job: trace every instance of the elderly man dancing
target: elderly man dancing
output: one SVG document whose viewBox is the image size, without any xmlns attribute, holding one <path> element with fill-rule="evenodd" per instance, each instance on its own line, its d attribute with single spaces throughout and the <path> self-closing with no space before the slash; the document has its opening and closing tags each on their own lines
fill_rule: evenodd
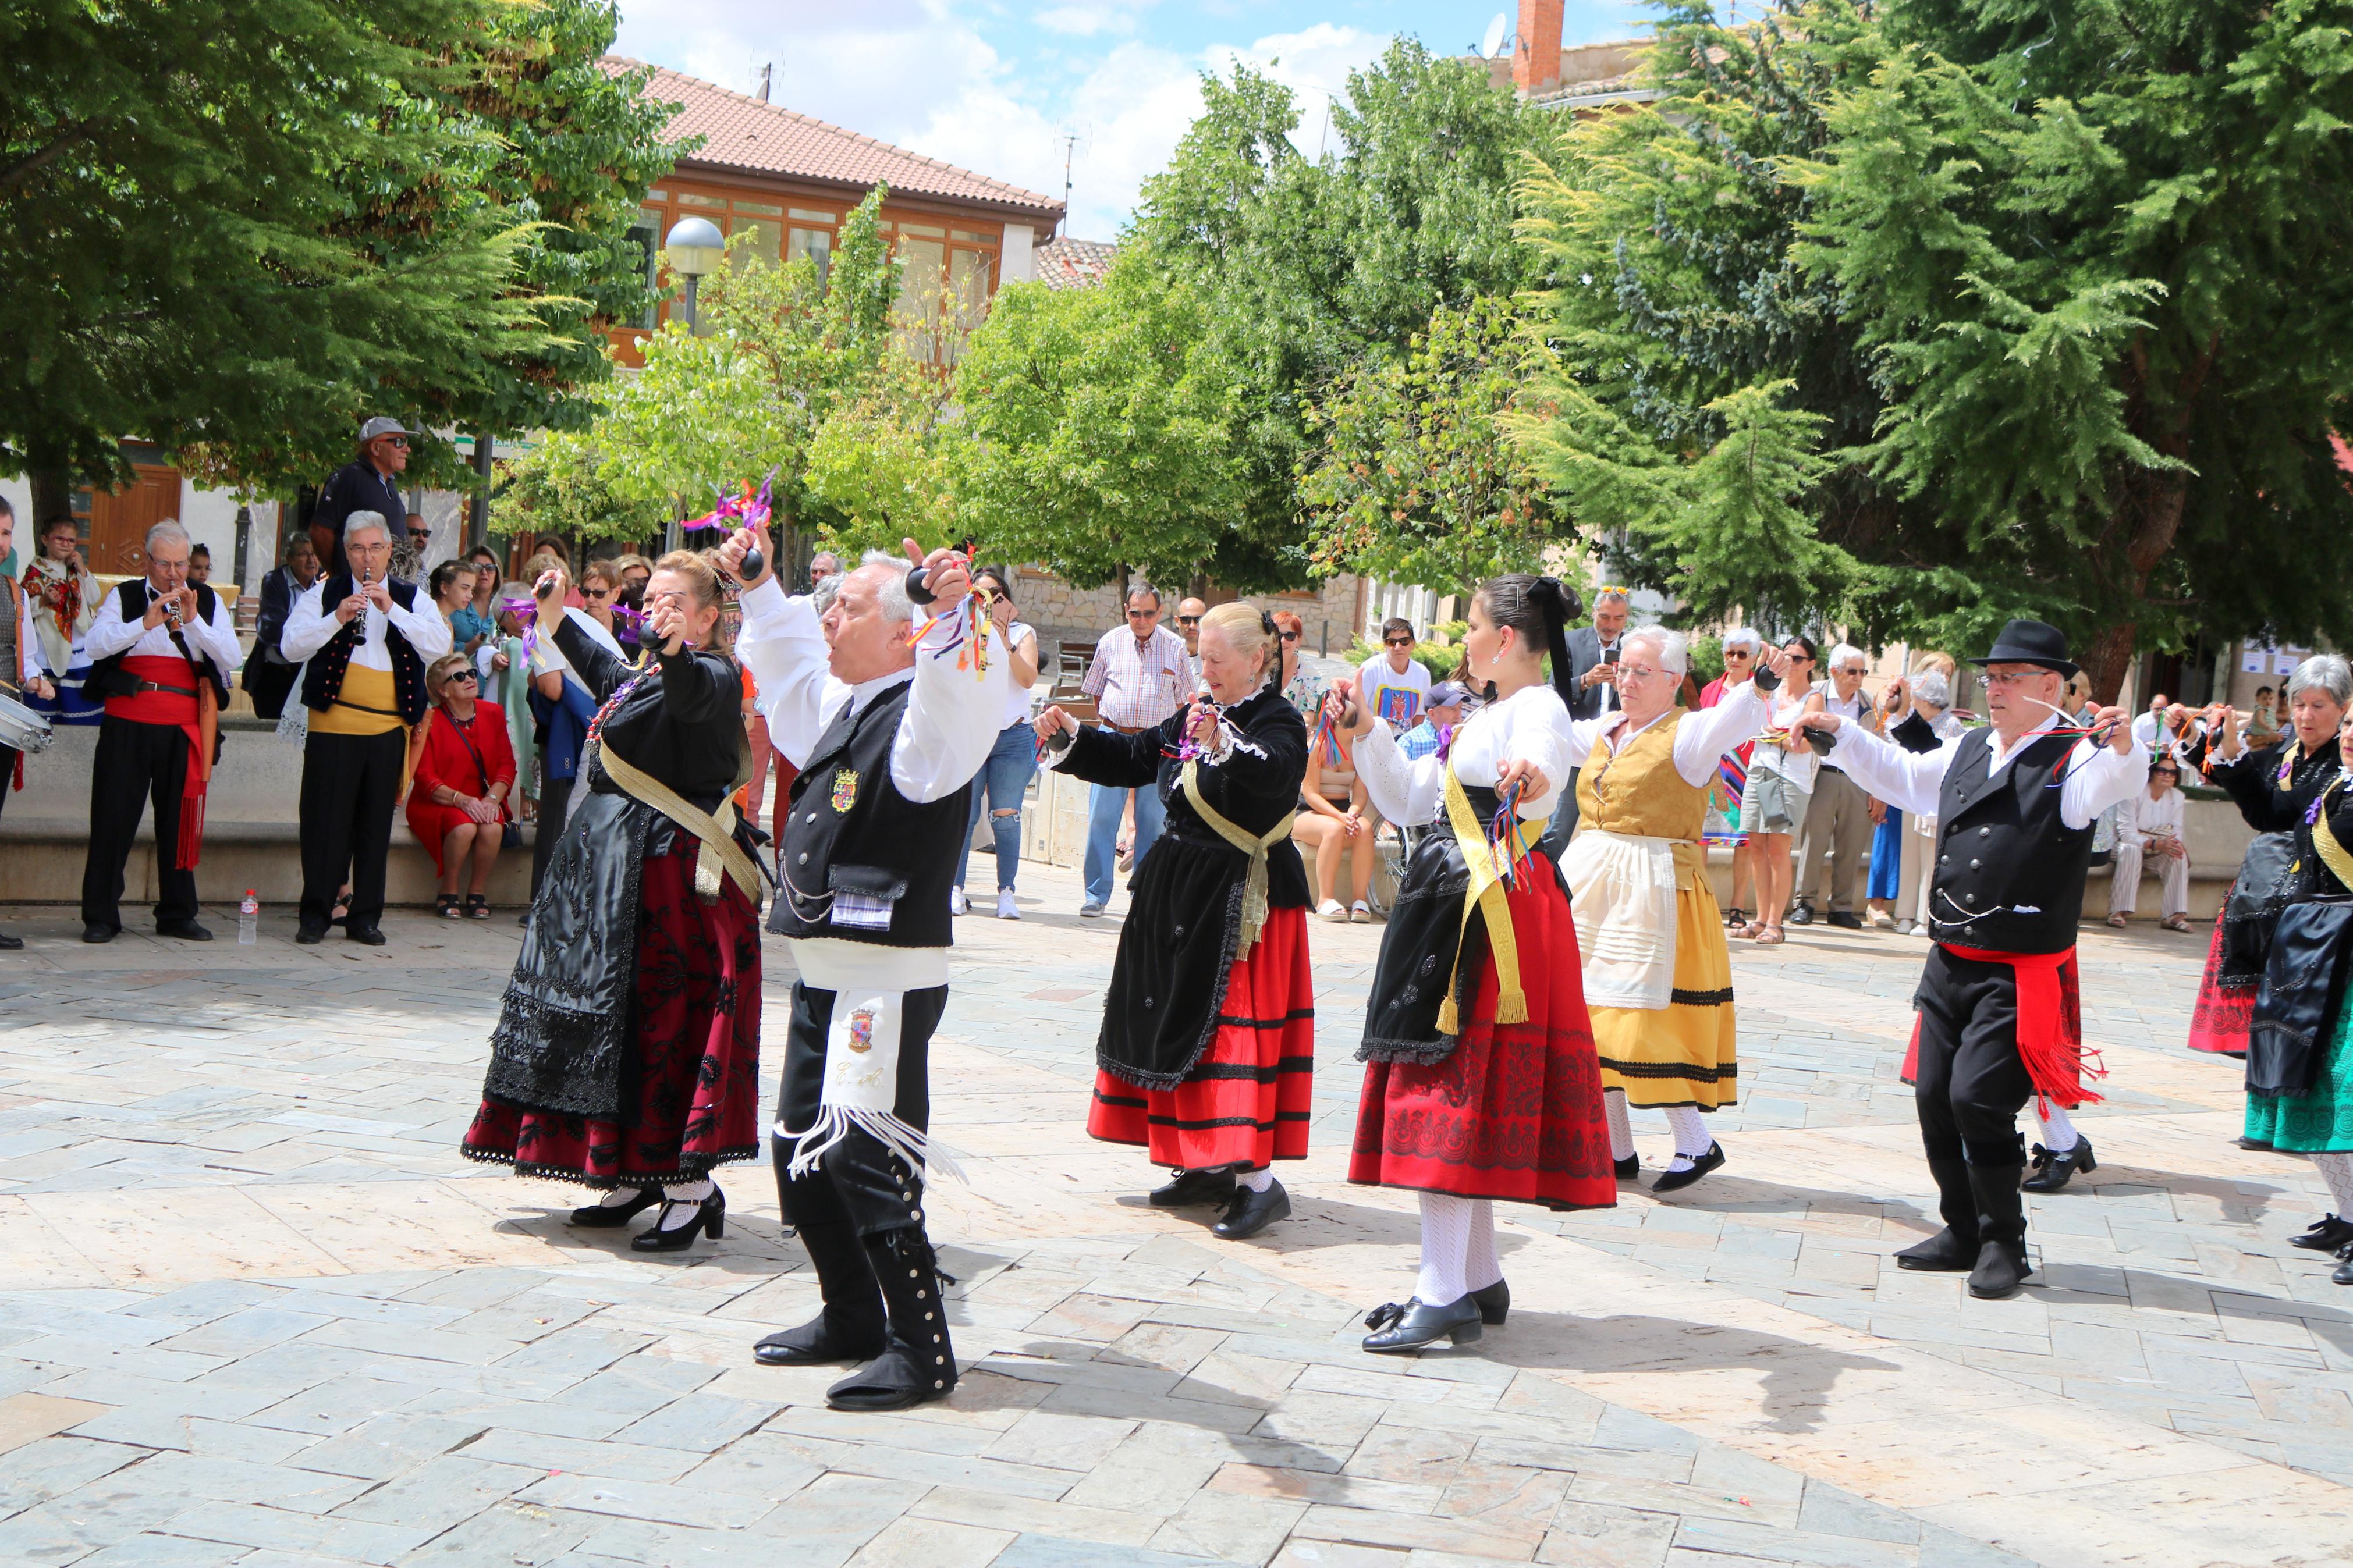
<svg viewBox="0 0 2353 1568">
<path fill-rule="evenodd" d="M 1886 741 L 1832 713 L 1801 714 L 1793 728 L 1830 735 L 1832 757 L 1870 793 L 1909 812 L 1934 814 L 1938 823 L 1928 925 L 1935 942 L 1917 994 L 1915 1106 L 1946 1228 L 1895 1256 L 1902 1268 L 1968 1273 L 1969 1294 L 1991 1300 L 2013 1295 L 2030 1275 L 2020 1182 L 2026 1158 L 2015 1119 L 2030 1098 L 2069 1109 L 2094 1096 L 2081 1087 L 2081 1026 L 2074 946 L 2096 816 L 2145 785 L 2150 759 L 2116 707 L 2100 709 L 2086 733 L 2059 709 L 2063 684 L 2077 672 L 2059 630 L 2038 621 L 2011 620 L 1984 658 L 1991 724 L 1924 752 L 1904 750 L 1906 730 L 1927 731 L 1915 715 Z"/>
</svg>

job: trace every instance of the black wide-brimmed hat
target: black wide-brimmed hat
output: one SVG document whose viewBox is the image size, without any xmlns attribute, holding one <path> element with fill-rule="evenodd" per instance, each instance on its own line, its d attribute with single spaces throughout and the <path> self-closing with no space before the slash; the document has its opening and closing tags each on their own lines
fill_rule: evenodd
<svg viewBox="0 0 2353 1568">
<path fill-rule="evenodd" d="M 1987 655 L 1968 661 L 1980 666 L 2000 663 L 2031 664 L 2056 671 L 2063 678 L 2071 679 L 2079 673 L 2079 667 L 2068 658 L 2065 636 L 2057 628 L 2041 621 L 2022 618 L 2009 621 Z"/>
</svg>

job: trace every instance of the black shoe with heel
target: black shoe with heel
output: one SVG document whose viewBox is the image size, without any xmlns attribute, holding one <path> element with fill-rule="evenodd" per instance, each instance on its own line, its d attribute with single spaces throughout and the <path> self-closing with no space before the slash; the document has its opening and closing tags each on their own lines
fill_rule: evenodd
<svg viewBox="0 0 2353 1568">
<path fill-rule="evenodd" d="M 2022 1182 L 2022 1191 L 2038 1194 L 2055 1193 L 2064 1188 L 2078 1171 L 2088 1173 L 2096 1170 L 2096 1161 L 2089 1140 L 2079 1133 L 2076 1142 L 2063 1152 L 2053 1152 L 2039 1143 L 2033 1146 L 2031 1166 L 2034 1173 Z"/>
<path fill-rule="evenodd" d="M 1500 1326 L 1505 1322 L 1511 1300 L 1507 1280 L 1500 1279 L 1492 1285 L 1471 1292 L 1470 1299 L 1478 1306 L 1482 1322 L 1488 1326 Z"/>
<path fill-rule="evenodd" d="M 1458 1345 L 1480 1340 L 1483 1331 L 1483 1310 L 1473 1295 L 1468 1295 L 1445 1306 L 1431 1306 L 1415 1298 L 1403 1304 L 1388 1303 L 1372 1310 L 1364 1321 L 1370 1331 L 1362 1342 L 1363 1349 L 1373 1353 L 1406 1353 L 1418 1351 L 1444 1337 Z"/>
<path fill-rule="evenodd" d="M 1654 1194 L 1672 1192 L 1693 1184 L 1725 1163 L 1726 1158 L 1719 1143 L 1712 1142 L 1708 1151 L 1696 1158 L 1691 1165 L 1681 1171 L 1671 1169 L 1662 1173 L 1652 1184 L 1651 1190 Z"/>
<path fill-rule="evenodd" d="M 634 1197 L 627 1204 L 589 1205 L 573 1210 L 569 1222 L 575 1226 L 593 1228 L 613 1228 L 621 1226 L 645 1209 L 661 1201 L 659 1186 L 638 1187 Z"/>
<path fill-rule="evenodd" d="M 659 1217 L 653 1228 L 632 1238 L 631 1250 L 649 1253 L 686 1250 L 701 1234 L 715 1241 L 723 1237 L 725 1205 L 724 1194 L 714 1184 L 711 1195 L 698 1204 L 663 1199 L 660 1216 L 665 1218 L 673 1208 L 694 1208 L 694 1216 L 677 1228 L 664 1229 Z"/>
</svg>

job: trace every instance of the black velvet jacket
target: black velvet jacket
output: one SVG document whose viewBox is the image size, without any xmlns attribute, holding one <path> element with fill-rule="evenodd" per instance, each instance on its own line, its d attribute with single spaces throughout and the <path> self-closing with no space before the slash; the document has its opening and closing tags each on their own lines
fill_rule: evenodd
<svg viewBox="0 0 2353 1568">
<path fill-rule="evenodd" d="M 1060 770 L 1077 779 L 1117 788 L 1157 788 L 1166 806 L 1166 827 L 1134 875 L 1132 911 L 1122 933 L 1099 1038 L 1098 1064 L 1121 1080 L 1149 1089 L 1169 1089 L 1185 1080 L 1215 1037 L 1240 933 L 1242 897 L 1249 859 L 1203 822 L 1182 788 L 1183 764 L 1176 759 L 1188 707 L 1155 729 L 1130 735 L 1089 728 L 1077 734 Z M 1296 709 L 1270 689 L 1225 710 L 1250 750 L 1238 744 L 1224 762 L 1198 769 L 1199 789 L 1209 806 L 1245 831 L 1261 837 L 1296 810 L 1307 759 L 1307 730 Z M 1271 909 L 1304 908 L 1309 899 L 1303 867 L 1296 847 L 1286 837 L 1268 852 L 1268 902 Z"/>
<path fill-rule="evenodd" d="M 2333 850 L 2353 846 L 2353 792 L 2340 783 L 2320 796 L 2318 814 L 2311 823 L 2299 818 L 2293 830 L 2295 858 L 2290 880 L 2294 889 L 2275 925 L 2251 1018 L 2245 1083 L 2248 1093 L 2266 1099 L 2309 1093 L 2343 1006 L 2348 958 L 2353 956 L 2353 889 L 2316 849 L 2316 837 L 2328 834 Z"/>
<path fill-rule="evenodd" d="M 504 996 L 484 1092 L 490 1099 L 531 1110 L 621 1120 L 636 1098 L 627 1090 L 637 1074 L 633 1010 L 641 910 L 641 868 L 647 857 L 667 853 L 683 830 L 583 763 L 591 788 L 575 795 Z M 703 810 L 712 810 L 748 773 L 741 674 L 732 659 L 712 651 L 663 655 L 603 723 L 602 744 Z M 554 634 L 557 647 L 600 705 L 638 673 L 567 620 Z M 722 898 L 741 898 L 731 882 L 723 884 Z"/>
<path fill-rule="evenodd" d="M 2224 985 L 2243 986 L 2258 984 L 2265 972 L 2272 938 L 2281 914 L 2303 881 L 2296 850 L 2303 849 L 2303 864 L 2311 864 L 2310 843 L 2297 844 L 2295 833 L 2313 802 L 2337 778 L 2341 767 L 2337 746 L 2330 742 L 2307 755 L 2293 737 L 2211 768 L 2211 781 L 2229 794 L 2258 837 L 2249 847 L 2222 910 L 2223 947 L 2216 980 Z M 2281 765 L 2293 755 L 2284 784 L 2281 779 Z"/>
</svg>

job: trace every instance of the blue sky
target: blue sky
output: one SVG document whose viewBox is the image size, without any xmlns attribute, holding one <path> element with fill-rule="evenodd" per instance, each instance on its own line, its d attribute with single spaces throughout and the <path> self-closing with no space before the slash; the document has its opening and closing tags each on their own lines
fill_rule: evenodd
<svg viewBox="0 0 2353 1568">
<path fill-rule="evenodd" d="M 1082 238 L 1114 238 L 1144 179 L 1160 167 L 1198 109 L 1198 74 L 1245 58 L 1293 87 L 1303 101 L 1301 141 L 1313 151 L 1327 94 L 1344 89 L 1348 72 L 1376 58 L 1392 37 L 1409 32 L 1440 52 L 1467 52 L 1499 9 L 1515 20 L 1517 0 L 1039 0 L 994 4 L 970 0 L 624 0 L 618 51 L 747 90 L 763 61 L 776 65 L 774 101 L 1031 189 L 1059 195 L 1063 180 L 1063 136 L 1074 136 L 1071 232 Z M 1636 0 L 1567 0 L 1563 37 L 1570 44 L 1637 36 L 1650 15 Z"/>
</svg>

